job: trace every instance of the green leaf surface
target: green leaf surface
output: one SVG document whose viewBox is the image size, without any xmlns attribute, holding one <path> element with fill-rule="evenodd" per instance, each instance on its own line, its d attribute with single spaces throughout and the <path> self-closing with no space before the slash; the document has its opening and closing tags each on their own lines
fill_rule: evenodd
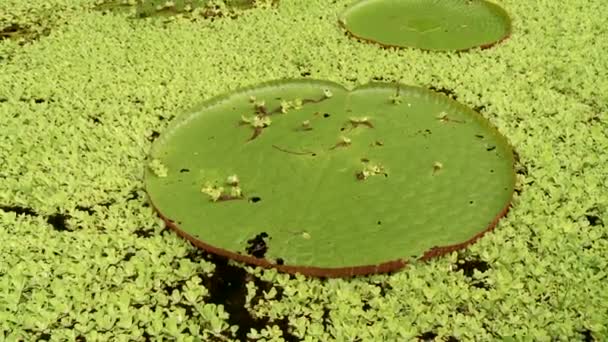
<svg viewBox="0 0 608 342">
<path fill-rule="evenodd" d="M 350 34 L 358 38 L 379 43 L 386 46 L 403 47 L 414 47 L 427 50 L 443 51 L 454 50 L 465 50 L 476 47 L 489 47 L 503 40 L 510 34 L 511 26 L 508 14 L 500 7 L 490 2 L 479 0 L 362 0 L 353 4 L 342 13 L 339 22 Z"/>
<path fill-rule="evenodd" d="M 179 233 L 205 249 L 246 262 L 309 274 L 346 275 L 385 271 L 403 266 L 405 259 L 441 254 L 430 250 L 437 246 L 461 247 L 485 230 L 491 228 L 508 207 L 514 188 L 513 153 L 507 141 L 476 112 L 444 96 L 426 89 L 399 84 L 371 83 L 350 91 L 338 84 L 316 80 L 281 80 L 242 89 L 210 100 L 194 110 L 179 116 L 155 142 L 150 153 L 151 167 L 146 168 L 145 181 L 150 199 L 160 213 Z M 158 175 L 159 163 L 163 165 L 163 173 Z M 376 266 L 395 261 L 384 268 Z"/>
</svg>

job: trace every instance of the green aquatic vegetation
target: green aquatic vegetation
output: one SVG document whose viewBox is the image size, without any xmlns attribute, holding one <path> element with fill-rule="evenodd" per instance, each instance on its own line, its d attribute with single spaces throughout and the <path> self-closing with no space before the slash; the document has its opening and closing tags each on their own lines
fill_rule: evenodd
<svg viewBox="0 0 608 342">
<path fill-rule="evenodd" d="M 256 6 L 256 0 L 154 0 L 99 0 L 95 8 L 100 11 L 127 12 L 131 12 L 137 18 L 160 17 L 172 17 L 178 15 L 189 17 L 194 17 L 198 16 L 208 18 L 212 17 L 231 16 L 235 15 L 235 11 L 249 9 Z M 272 0 L 273 4 L 277 0 Z"/>
</svg>

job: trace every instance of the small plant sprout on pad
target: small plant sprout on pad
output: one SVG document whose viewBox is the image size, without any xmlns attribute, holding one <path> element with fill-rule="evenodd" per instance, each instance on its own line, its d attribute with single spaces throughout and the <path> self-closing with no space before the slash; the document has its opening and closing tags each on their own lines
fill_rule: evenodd
<svg viewBox="0 0 608 342">
<path fill-rule="evenodd" d="M 307 131 L 312 130 L 311 123 L 310 125 L 310 120 L 304 120 L 301 124 L 301 125 L 300 129 L 303 130 Z"/>
<path fill-rule="evenodd" d="M 396 104 L 397 105 L 401 103 L 402 101 L 400 96 L 399 95 L 395 95 L 393 96 L 392 96 L 388 99 L 390 100 L 392 104 Z"/>
<path fill-rule="evenodd" d="M 226 183 L 229 185 L 234 186 L 238 186 L 239 184 L 239 180 L 237 175 L 232 175 L 228 177 Z"/>
<path fill-rule="evenodd" d="M 324 97 L 326 98 L 330 98 L 334 95 L 333 94 L 328 88 L 324 88 L 323 91 Z"/>
<path fill-rule="evenodd" d="M 350 138 L 343 136 L 340 137 L 340 142 L 337 144 L 341 144 L 347 146 L 345 145 L 350 145 L 352 141 L 351 140 Z"/>
<path fill-rule="evenodd" d="M 157 159 L 152 159 L 149 163 L 148 165 L 151 171 L 158 177 L 163 178 L 167 177 L 168 173 L 168 171 L 167 167 L 163 165 L 161 161 Z"/>
<path fill-rule="evenodd" d="M 248 118 L 244 116 L 241 116 L 241 122 L 249 124 L 251 127 L 256 128 L 263 128 L 267 127 L 271 124 L 272 120 L 267 116 L 260 115 L 256 115 L 251 118 Z"/>
<path fill-rule="evenodd" d="M 291 109 L 298 110 L 302 108 L 303 102 L 300 98 L 297 98 L 292 101 L 282 100 L 280 104 L 280 112 L 284 114 L 288 112 Z"/>
<path fill-rule="evenodd" d="M 389 97 L 390 102 L 393 104 L 397 105 L 401 103 L 402 101 L 400 94 L 397 91 L 397 93 Z"/>
<path fill-rule="evenodd" d="M 356 178 L 359 180 L 365 180 L 371 176 L 373 176 L 381 174 L 387 175 L 385 172 L 384 167 L 378 164 L 373 164 L 365 163 L 363 170 L 356 173 Z"/>
<path fill-rule="evenodd" d="M 306 240 L 310 240 L 312 236 L 311 235 L 310 233 L 304 230 L 293 231 L 289 230 L 289 232 Z"/>
<path fill-rule="evenodd" d="M 242 191 L 239 186 L 235 186 L 230 188 L 230 199 L 235 199 L 242 198 Z"/>
<path fill-rule="evenodd" d="M 254 101 L 254 108 L 256 112 L 257 113 L 262 114 L 266 114 L 267 110 L 266 111 L 265 101 L 261 100 L 262 101 Z"/>
<path fill-rule="evenodd" d="M 244 117 L 246 116 L 241 116 L 241 124 L 249 124 L 254 130 L 252 137 L 248 140 L 253 140 L 259 136 L 262 132 L 262 130 L 270 125 L 272 121 L 267 115 L 259 114 L 250 118 Z"/>
<path fill-rule="evenodd" d="M 451 119 L 448 117 L 446 112 L 444 110 L 437 115 L 437 119 L 442 122 L 449 122 L 464 123 L 464 121 L 457 120 Z"/>
<path fill-rule="evenodd" d="M 202 189 L 201 188 L 201 192 L 206 194 L 210 197 L 211 201 L 216 202 L 222 197 L 222 194 L 225 188 L 209 184 L 211 183 L 206 183 Z"/>
<path fill-rule="evenodd" d="M 345 147 L 349 146 L 352 142 L 353 141 L 349 138 L 345 136 L 341 136 L 339 139 L 338 143 L 331 148 L 331 150 L 332 150 L 338 147 Z"/>
<path fill-rule="evenodd" d="M 212 202 L 225 201 L 229 200 L 242 199 L 243 195 L 242 191 L 239 185 L 239 180 L 237 175 L 231 175 L 226 179 L 226 183 L 229 187 L 228 191 L 223 187 L 211 184 L 212 183 L 206 182 L 200 192 L 207 194 L 210 198 Z"/>
<path fill-rule="evenodd" d="M 239 180 L 238 175 L 234 174 L 230 176 L 226 179 L 226 184 L 230 186 L 230 195 L 231 199 L 243 198 L 242 197 L 242 191 L 239 185 Z"/>
<path fill-rule="evenodd" d="M 292 108 L 297 110 L 301 109 L 303 104 L 302 99 L 298 98 L 294 99 L 292 103 L 291 102 Z"/>
<path fill-rule="evenodd" d="M 363 125 L 369 127 L 369 128 L 373 128 L 374 127 L 372 123 L 370 122 L 368 117 L 366 116 L 362 117 L 353 117 L 349 118 L 349 120 L 353 127 L 358 127 L 359 125 Z"/>
<path fill-rule="evenodd" d="M 441 162 L 437 161 L 435 161 L 433 165 L 433 173 L 437 173 L 439 171 L 443 168 L 443 164 Z"/>
<path fill-rule="evenodd" d="M 282 100 L 280 104 L 280 112 L 284 114 L 286 114 L 291 107 L 291 103 L 289 101 L 283 100 Z"/>
</svg>

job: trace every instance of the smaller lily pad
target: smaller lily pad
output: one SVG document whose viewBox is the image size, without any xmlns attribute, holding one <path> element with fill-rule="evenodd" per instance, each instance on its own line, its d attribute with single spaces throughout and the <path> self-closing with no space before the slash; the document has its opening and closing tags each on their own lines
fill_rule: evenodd
<svg viewBox="0 0 608 342">
<path fill-rule="evenodd" d="M 354 37 L 392 47 L 413 47 L 426 50 L 443 51 L 462 51 L 477 47 L 486 48 L 494 45 L 509 37 L 511 29 L 511 23 L 508 14 L 499 6 L 483 0 L 362 0 L 353 4 L 342 13 L 339 23 Z"/>
</svg>

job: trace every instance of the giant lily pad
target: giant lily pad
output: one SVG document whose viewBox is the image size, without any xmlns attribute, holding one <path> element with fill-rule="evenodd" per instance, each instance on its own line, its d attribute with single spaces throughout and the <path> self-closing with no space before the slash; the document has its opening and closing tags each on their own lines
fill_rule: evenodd
<svg viewBox="0 0 608 342">
<path fill-rule="evenodd" d="M 315 276 L 343 276 L 394 271 L 414 259 L 426 259 L 464 247 L 492 228 L 509 207 L 514 188 L 513 152 L 506 139 L 477 112 L 431 90 L 399 84 L 373 83 L 350 90 L 331 82 L 315 80 L 281 80 L 246 88 L 209 100 L 193 111 L 180 115 L 153 144 L 145 177 L 147 192 L 155 208 L 174 230 L 201 248 L 247 263 Z"/>
<path fill-rule="evenodd" d="M 414 47 L 427 50 L 443 51 L 454 50 L 460 51 L 476 47 L 489 47 L 507 38 L 510 34 L 511 26 L 508 14 L 500 7 L 492 3 L 481 0 L 362 0 L 353 4 L 342 13 L 339 22 L 352 36 L 381 44 L 385 46 L 400 47 Z"/>
</svg>

